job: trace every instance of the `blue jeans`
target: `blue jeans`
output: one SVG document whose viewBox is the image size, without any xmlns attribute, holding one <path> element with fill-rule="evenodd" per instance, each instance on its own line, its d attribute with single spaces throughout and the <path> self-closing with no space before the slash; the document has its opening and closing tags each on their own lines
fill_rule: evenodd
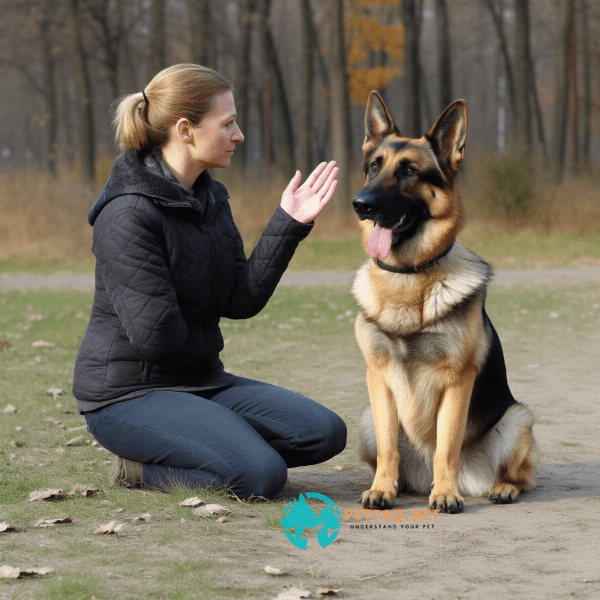
<svg viewBox="0 0 600 600">
<path fill-rule="evenodd" d="M 142 483 L 149 488 L 166 490 L 176 486 L 195 487 L 226 487 L 242 499 L 257 495 L 272 499 L 286 484 L 287 468 L 320 463 L 340 453 L 346 445 L 346 425 L 340 417 L 325 407 L 297 393 L 272 385 L 236 376 L 232 387 L 195 394 L 169 391 L 154 391 L 140 397 L 115 403 L 85 414 L 89 430 L 101 445 L 116 455 L 143 463 Z"/>
</svg>

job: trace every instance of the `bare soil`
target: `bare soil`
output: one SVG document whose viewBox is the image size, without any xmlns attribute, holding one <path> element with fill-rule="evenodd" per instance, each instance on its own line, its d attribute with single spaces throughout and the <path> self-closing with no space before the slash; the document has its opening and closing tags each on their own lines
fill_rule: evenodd
<svg viewBox="0 0 600 600">
<path fill-rule="evenodd" d="M 322 466 L 291 470 L 287 484 L 279 498 L 290 499 L 309 491 L 323 494 L 335 501 L 342 514 L 341 530 L 335 542 L 322 549 L 314 536 L 310 536 L 307 550 L 296 549 L 275 527 L 261 533 L 262 546 L 270 551 L 248 553 L 239 564 L 230 567 L 250 583 L 262 579 L 258 574 L 267 563 L 289 571 L 289 575 L 280 578 L 282 591 L 292 586 L 310 590 L 313 598 L 318 587 L 342 588 L 339 598 L 476 599 L 495 597 L 539 599 L 600 598 L 600 437 L 597 432 L 600 421 L 600 339 L 595 331 L 587 332 L 575 346 L 557 339 L 555 347 L 540 348 L 541 360 L 534 356 L 509 373 L 512 392 L 532 409 L 537 417 L 534 431 L 541 457 L 535 490 L 525 494 L 513 505 L 494 505 L 484 498 L 466 498 L 464 514 L 453 515 L 426 513 L 427 497 L 412 495 L 401 496 L 393 509 L 402 511 L 402 522 L 358 511 L 360 494 L 371 485 L 372 472 L 352 457 L 343 455 Z M 93 287 L 93 275 L 68 273 L 48 275 L 11 273 L 0 275 L 0 288 L 48 287 L 86 289 Z M 493 285 L 530 282 L 600 281 L 600 268 L 559 270 L 498 271 Z M 288 273 L 283 284 L 325 284 L 348 285 L 351 273 L 295 273 Z M 363 380 L 362 368 L 347 377 Z"/>
</svg>

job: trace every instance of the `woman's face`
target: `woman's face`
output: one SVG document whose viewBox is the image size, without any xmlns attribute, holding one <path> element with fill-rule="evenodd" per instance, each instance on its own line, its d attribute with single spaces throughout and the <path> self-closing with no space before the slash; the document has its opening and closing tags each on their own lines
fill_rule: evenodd
<svg viewBox="0 0 600 600">
<path fill-rule="evenodd" d="M 216 98 L 213 108 L 203 119 L 198 126 L 192 127 L 193 141 L 191 148 L 192 158 L 198 162 L 202 169 L 215 167 L 224 168 L 228 166 L 236 144 L 243 142 L 245 138 L 235 120 L 236 114 L 234 99 L 232 92 L 226 92 Z"/>
</svg>

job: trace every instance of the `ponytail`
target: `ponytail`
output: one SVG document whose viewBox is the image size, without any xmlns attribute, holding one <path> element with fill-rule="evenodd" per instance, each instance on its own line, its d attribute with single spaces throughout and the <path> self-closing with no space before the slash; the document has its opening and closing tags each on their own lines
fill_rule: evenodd
<svg viewBox="0 0 600 600">
<path fill-rule="evenodd" d="M 144 91 L 125 96 L 119 100 L 115 108 L 113 121 L 116 131 L 116 140 L 120 150 L 157 150 L 168 141 L 170 127 L 181 118 L 187 118 L 193 126 L 197 126 L 211 109 L 217 96 L 233 90 L 231 82 L 217 72 L 202 66 L 191 64 L 180 64 L 164 69 L 155 76 Z"/>
</svg>

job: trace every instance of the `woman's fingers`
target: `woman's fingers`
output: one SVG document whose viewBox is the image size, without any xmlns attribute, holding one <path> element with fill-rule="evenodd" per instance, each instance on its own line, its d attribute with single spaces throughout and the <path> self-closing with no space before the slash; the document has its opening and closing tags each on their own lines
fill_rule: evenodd
<svg viewBox="0 0 600 600">
<path fill-rule="evenodd" d="M 311 187 L 316 194 L 317 194 L 329 177 L 336 165 L 336 161 L 330 161 L 326 166 L 321 172 L 318 178 L 315 183 Z"/>
<path fill-rule="evenodd" d="M 325 207 L 329 202 L 333 196 L 337 187 L 339 181 L 335 180 L 334 180 L 329 188 L 328 192 L 327 193 L 321 201 L 320 203 L 322 207 Z"/>
<path fill-rule="evenodd" d="M 336 167 L 330 172 L 329 176 L 319 192 L 319 193 L 324 198 L 329 191 L 331 186 L 334 182 L 339 172 L 339 168 Z M 336 184 L 337 186 L 337 181 Z"/>
<path fill-rule="evenodd" d="M 312 187 L 313 185 L 326 167 L 328 163 L 324 162 L 319 164 L 310 175 L 305 183 L 305 185 Z"/>
</svg>

